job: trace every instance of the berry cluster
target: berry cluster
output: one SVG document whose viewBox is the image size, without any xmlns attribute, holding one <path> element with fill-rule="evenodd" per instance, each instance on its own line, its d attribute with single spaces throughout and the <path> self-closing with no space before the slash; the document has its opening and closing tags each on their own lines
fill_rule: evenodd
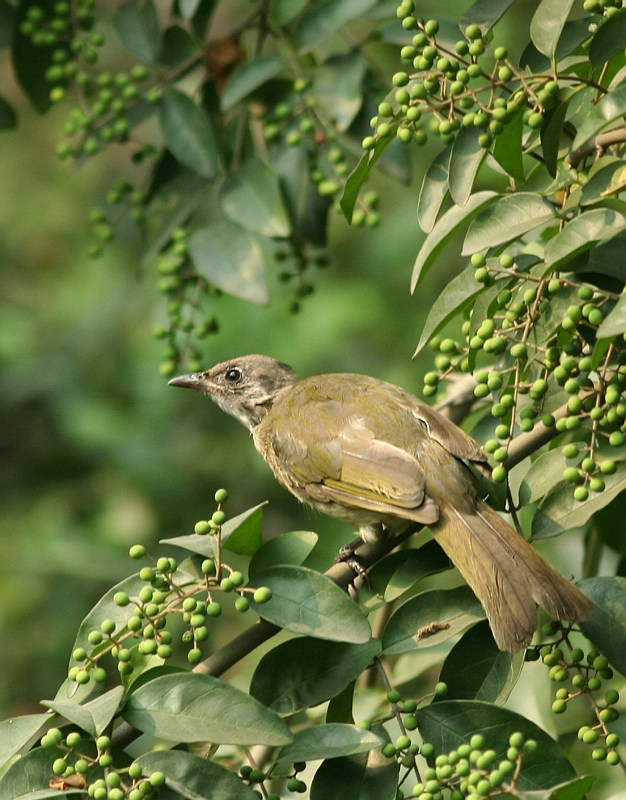
<svg viewBox="0 0 626 800">
<path fill-rule="evenodd" d="M 509 444 L 517 433 L 531 431 L 538 422 L 555 429 L 566 438 L 561 452 L 569 464 L 564 468 L 563 478 L 574 485 L 574 497 L 581 502 L 591 492 L 601 492 L 605 487 L 604 479 L 615 472 L 616 464 L 610 451 L 623 447 L 626 440 L 626 352 L 617 340 L 609 345 L 599 360 L 593 355 L 597 329 L 617 297 L 609 292 L 556 275 L 535 277 L 531 271 L 523 271 L 508 253 L 489 259 L 479 252 L 471 258 L 476 280 L 485 286 L 488 316 L 480 320 L 475 311 L 462 327 L 463 340 L 434 338 L 431 344 L 439 352 L 434 361 L 435 370 L 424 375 L 424 395 L 431 396 L 437 392 L 440 382 L 457 370 L 474 371 L 477 383 L 474 393 L 478 400 L 491 400 L 491 413 L 495 421 L 495 438 L 486 441 L 485 448 L 498 464 L 492 473 L 495 481 L 505 480 L 507 474 L 503 464 L 507 457 Z M 544 409 L 545 400 L 556 383 L 568 396 L 565 412 L 557 419 Z"/>
<path fill-rule="evenodd" d="M 78 663 L 69 669 L 69 678 L 82 685 L 92 679 L 100 683 L 107 678 L 106 670 L 100 665 L 107 654 L 116 659 L 118 674 L 127 675 L 133 672 L 133 656 L 135 652 L 148 656 L 154 655 L 167 660 L 173 655 L 173 634 L 165 628 L 172 615 L 182 618 L 184 626 L 182 641 L 187 649 L 187 659 L 190 664 L 198 664 L 202 658 L 201 644 L 209 638 L 208 622 L 222 613 L 222 605 L 217 594 L 235 594 L 234 608 L 240 612 L 246 612 L 250 606 L 246 595 L 253 594 L 256 603 L 268 602 L 272 592 L 266 587 L 253 588 L 244 586 L 244 577 L 241 572 L 232 569 L 221 560 L 220 530 L 227 518 L 221 506 L 227 499 L 227 490 L 219 489 L 215 496 L 218 507 L 210 519 L 198 522 L 195 527 L 195 534 L 216 536 L 215 558 L 205 558 L 200 565 L 201 576 L 191 581 L 188 572 L 177 581 L 178 565 L 174 558 L 163 556 L 152 560 L 152 565 L 141 568 L 139 578 L 145 584 L 134 597 L 121 590 L 114 593 L 113 602 L 120 608 L 134 608 L 122 627 L 112 619 L 104 619 L 98 628 L 88 632 L 87 641 L 93 648 L 89 653 L 85 647 L 77 647 L 71 656 Z M 135 545 L 130 548 L 130 558 L 141 559 L 147 556 L 144 545 Z"/>
<path fill-rule="evenodd" d="M 571 647 L 565 636 L 554 643 L 530 648 L 526 657 L 532 660 L 541 658 L 542 662 L 549 668 L 549 678 L 562 686 L 556 690 L 552 710 L 556 714 L 563 714 L 572 702 L 582 698 L 592 707 L 595 718 L 594 725 L 584 725 L 578 729 L 578 739 L 585 744 L 593 745 L 592 758 L 597 761 L 605 761 L 612 766 L 620 763 L 620 756 L 616 749 L 620 743 L 619 736 L 609 730 L 608 725 L 617 721 L 619 712 L 616 706 L 620 698 L 619 693 L 614 689 L 603 690 L 603 681 L 610 680 L 614 674 L 607 658 L 594 649 L 590 649 L 586 654 L 578 647 Z M 543 627 L 544 634 L 553 635 L 557 630 L 551 622 Z M 566 645 L 568 652 L 563 649 Z"/>
</svg>

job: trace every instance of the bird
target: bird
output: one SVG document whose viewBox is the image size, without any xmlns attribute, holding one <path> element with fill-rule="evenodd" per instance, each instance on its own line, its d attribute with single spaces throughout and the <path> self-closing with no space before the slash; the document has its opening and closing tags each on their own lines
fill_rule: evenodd
<svg viewBox="0 0 626 800">
<path fill-rule="evenodd" d="M 479 496 L 477 485 L 469 465 L 486 469 L 487 456 L 472 438 L 442 414 L 398 386 L 370 376 L 350 373 L 329 373 L 298 380 L 290 366 L 265 355 L 254 354 L 226 360 L 207 370 L 176 376 L 168 382 L 173 386 L 198 389 L 250 430 L 256 448 L 272 470 L 279 483 L 301 501 L 329 515 L 357 526 L 360 538 L 369 543 L 385 535 L 398 536 L 416 523 L 426 526 L 477 597 L 483 607 L 498 649 L 514 653 L 528 646 L 538 626 L 538 605 L 544 608 L 553 619 L 572 622 L 588 619 L 593 605 L 589 598 L 542 557 L 532 545 Z"/>
</svg>

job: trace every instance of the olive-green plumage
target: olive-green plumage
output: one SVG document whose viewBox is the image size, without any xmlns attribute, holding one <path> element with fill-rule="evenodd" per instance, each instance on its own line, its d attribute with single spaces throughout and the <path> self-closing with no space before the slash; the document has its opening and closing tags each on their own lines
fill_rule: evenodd
<svg viewBox="0 0 626 800">
<path fill-rule="evenodd" d="M 376 538 L 385 530 L 396 535 L 414 522 L 430 526 L 434 536 L 483 605 L 495 639 L 501 650 L 516 651 L 528 645 L 537 626 L 537 605 L 543 606 L 553 618 L 574 621 L 587 618 L 593 604 L 579 589 L 560 574 L 479 497 L 470 471 L 463 461 L 482 466 L 487 459 L 476 443 L 457 426 L 401 388 L 371 377 L 347 373 L 321 375 L 298 381 L 288 366 L 265 356 L 251 355 L 226 361 L 207 371 L 173 378 L 170 384 L 199 389 L 251 430 L 256 448 L 270 466 L 279 482 L 299 499 L 328 514 L 357 525 L 364 541 Z"/>
</svg>

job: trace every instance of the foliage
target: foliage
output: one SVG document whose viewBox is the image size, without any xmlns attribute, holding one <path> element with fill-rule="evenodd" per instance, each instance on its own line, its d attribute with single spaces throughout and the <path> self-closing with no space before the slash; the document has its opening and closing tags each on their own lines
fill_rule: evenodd
<svg viewBox="0 0 626 800">
<path fill-rule="evenodd" d="M 117 144 L 131 152 L 138 180 L 114 180 L 105 207 L 90 212 L 96 258 L 128 218 L 141 230 L 145 264 L 155 263 L 168 318 L 153 334 L 165 342 L 161 374 L 200 367 L 199 341 L 219 331 L 219 298 L 226 293 L 254 303 L 267 303 L 271 278 L 291 288 L 295 310 L 312 290 L 318 267 L 326 267 L 329 216 L 340 212 L 355 226 L 377 226 L 379 195 L 364 185 L 378 171 L 395 180 L 410 183 L 411 147 L 439 144 L 417 196 L 418 221 L 426 236 L 412 270 L 411 289 L 420 293 L 455 242 L 469 262 L 432 303 L 417 349 L 435 348 L 433 368 L 424 375 L 424 394 L 453 407 L 472 408 L 473 430 L 495 462 L 492 479 L 518 493 L 522 525 L 538 539 L 580 527 L 587 533 L 583 588 L 597 605 L 591 618 L 574 630 L 546 623 L 524 657 L 498 652 L 475 601 L 465 587 L 429 589 L 425 579 L 449 567 L 434 544 L 390 554 L 392 542 L 362 553 L 372 577 L 355 604 L 342 589 L 352 580 L 349 567 L 338 564 L 324 576 L 310 566 L 318 537 L 295 530 L 262 544 L 260 506 L 228 520 L 225 490 L 216 492 L 216 511 L 190 535 L 164 540 L 191 553 L 182 562 L 135 545 L 129 554 L 147 564 L 107 592 L 78 628 L 67 678 L 46 712 L 0 722 L 0 798 L 87 793 L 96 800 L 151 797 L 265 798 L 308 792 L 310 797 L 477 798 L 503 794 L 576 800 L 593 790 L 592 761 L 621 768 L 618 711 L 626 664 L 626 589 L 619 507 L 625 478 L 626 361 L 623 249 L 626 227 L 624 200 L 625 17 L 620 0 L 542 0 L 526 25 L 528 46 L 515 58 L 498 40 L 499 24 L 524 18 L 515 0 L 477 0 L 457 22 L 421 18 L 411 0 L 396 5 L 369 1 L 216 3 L 211 0 L 177 0 L 167 12 L 148 0 L 128 0 L 109 12 L 91 0 L 25 0 L 0 6 L 19 84 L 38 111 L 68 107 L 58 157 L 82 164 Z M 578 717 L 560 729 L 559 742 L 505 704 L 523 675 L 543 664 L 556 687 L 551 710 Z M 255 665 L 249 692 L 219 677 L 282 630 L 284 635 Z M 232 603 L 237 612 L 262 618 L 224 645 L 221 611 Z M 596 576 L 597 551 L 605 544 L 622 558 L 616 576 Z M 1 100 L 0 125 L 16 125 L 13 108 Z M 120 68 L 106 69 L 108 47 L 121 47 Z M 473 375 L 470 392 L 453 393 L 460 375 Z M 230 26 L 219 20 L 230 4 Z M 490 486 L 495 503 L 506 494 Z M 182 652 L 188 667 L 174 665 Z"/>
</svg>

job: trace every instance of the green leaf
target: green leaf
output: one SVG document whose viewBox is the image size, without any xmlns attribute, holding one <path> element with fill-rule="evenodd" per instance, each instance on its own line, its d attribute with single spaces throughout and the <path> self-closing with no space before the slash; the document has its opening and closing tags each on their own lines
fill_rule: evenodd
<svg viewBox="0 0 626 800">
<path fill-rule="evenodd" d="M 274 0 L 271 5 L 270 10 L 270 17 L 274 24 L 279 27 L 285 26 L 292 21 L 305 9 L 308 4 L 308 0 Z"/>
<path fill-rule="evenodd" d="M 576 778 L 574 770 L 558 744 L 533 722 L 518 714 L 502 707 L 476 700 L 444 700 L 427 706 L 417 711 L 418 727 L 423 740 L 434 744 L 436 754 L 448 752 L 469 741 L 473 734 L 479 733 L 484 736 L 485 748 L 496 750 L 498 761 L 506 757 L 509 735 L 515 731 L 521 732 L 525 738 L 535 740 L 538 746 L 534 752 L 524 754 L 522 765 L 516 785 L 517 790 L 529 790 L 545 788 Z"/>
<path fill-rule="evenodd" d="M 340 205 L 346 219 L 350 222 L 359 192 L 361 188 L 369 176 L 371 170 L 375 164 L 382 155 L 391 142 L 395 140 L 396 136 L 392 134 L 386 137 L 381 137 L 376 141 L 376 145 L 372 150 L 365 152 L 354 169 L 347 178 L 343 193 L 340 199 Z"/>
<path fill-rule="evenodd" d="M 225 85 L 221 100 L 221 107 L 223 111 L 228 110 L 280 73 L 284 66 L 282 60 L 275 56 L 262 56 L 246 62 L 235 69 Z"/>
<path fill-rule="evenodd" d="M 594 513 L 607 505 L 619 494 L 626 489 L 626 461 L 617 461 L 615 474 L 604 476 L 605 488 L 603 492 L 592 493 L 586 501 L 578 501 L 574 499 L 572 484 L 560 480 L 545 497 L 533 519 L 532 530 L 534 538 L 547 538 L 558 534 L 564 531 L 584 526 Z"/>
<path fill-rule="evenodd" d="M 584 16 L 577 19 L 568 20 L 563 27 L 557 46 L 555 59 L 557 63 L 576 51 L 584 42 L 590 38 L 589 29 L 589 16 Z M 531 41 L 526 47 L 520 58 L 520 67 L 536 73 L 551 69 L 551 60 L 540 53 Z"/>
<path fill-rule="evenodd" d="M 509 175 L 516 181 L 521 183 L 525 181 L 525 174 L 523 162 L 523 149 L 522 144 L 524 129 L 524 106 L 517 105 L 503 131 L 495 139 L 492 154 L 495 159 L 505 171 Z"/>
<path fill-rule="evenodd" d="M 448 686 L 444 700 L 472 699 L 492 702 L 499 705 L 507 700 L 518 679 L 524 664 L 524 651 L 513 654 L 499 650 L 495 643 L 487 621 L 483 620 L 470 628 L 454 646 L 446 657 L 441 669 L 439 679 Z M 435 697 L 435 702 L 441 702 L 440 698 Z"/>
<path fill-rule="evenodd" d="M 626 294 L 622 294 L 614 307 L 601 323 L 596 334 L 598 339 L 622 335 L 626 329 Z"/>
<path fill-rule="evenodd" d="M 449 191 L 448 181 L 451 144 L 439 153 L 430 165 L 423 179 L 418 199 L 417 210 L 418 223 L 425 233 L 430 233 L 436 223 L 438 214 Z"/>
<path fill-rule="evenodd" d="M 281 715 L 286 715 L 315 706 L 339 694 L 354 680 L 358 678 L 380 652 L 380 642 L 374 639 L 362 644 L 355 644 L 300 637 L 280 644 L 264 655 L 255 669 L 250 686 L 250 694 L 265 705 Z"/>
<path fill-rule="evenodd" d="M 0 130 L 6 130 L 15 128 L 17 125 L 17 115 L 14 109 L 7 101 L 0 97 Z"/>
<path fill-rule="evenodd" d="M 625 187 L 626 179 L 626 167 L 621 159 L 611 156 L 604 156 L 596 161 L 589 172 L 587 181 L 583 186 L 580 198 L 580 206 L 586 206 L 603 202 L 606 197 L 619 192 Z"/>
<path fill-rule="evenodd" d="M 460 27 L 463 31 L 469 24 L 474 24 L 480 27 L 483 36 L 489 31 L 515 1 L 516 0 L 476 0 L 462 15 L 460 23 Z"/>
<path fill-rule="evenodd" d="M 584 212 L 568 222 L 564 226 L 547 244 L 545 248 L 545 262 L 546 270 L 556 270 L 567 271 L 567 264 L 577 255 L 594 247 L 597 243 L 614 237 L 626 229 L 626 216 L 609 208 L 596 208 Z"/>
<path fill-rule="evenodd" d="M 551 61 L 555 60 L 558 42 L 575 0 L 541 0 L 541 1 L 531 20 L 530 27 L 531 40 L 539 52 L 548 57 Z"/>
<path fill-rule="evenodd" d="M 247 230 L 271 237 L 287 237 L 290 233 L 290 224 L 282 200 L 277 178 L 272 169 L 260 158 L 252 157 L 243 162 L 238 171 L 228 176 L 222 184 L 221 193 L 221 204 L 224 215 Z"/>
<path fill-rule="evenodd" d="M 362 17 L 364 13 L 376 4 L 376 0 L 322 0 L 313 5 L 300 21 L 296 33 L 295 41 L 297 50 L 301 53 L 306 53 L 340 30 L 342 26 L 351 20 Z"/>
<path fill-rule="evenodd" d="M 368 574 L 372 592 L 381 595 L 386 602 L 392 602 L 425 577 L 445 571 L 451 568 L 451 564 L 448 558 L 436 541 L 432 540 L 420 547 L 397 551 L 391 553 L 375 564 Z"/>
<path fill-rule="evenodd" d="M 55 798 L 59 800 L 67 796 L 75 795 L 85 798 L 85 791 L 80 789 L 67 789 L 62 792 L 55 788 L 49 788 L 51 773 L 51 756 L 48 750 L 38 747 L 13 762 L 0 777 L 0 797 L 7 800 L 45 800 L 45 798 Z"/>
<path fill-rule="evenodd" d="M 370 731 L 354 725 L 336 723 L 316 725 L 297 731 L 294 735 L 294 739 L 292 743 L 282 748 L 277 757 L 277 762 L 314 761 L 367 752 L 373 749 L 382 747 L 387 741 Z"/>
<path fill-rule="evenodd" d="M 261 545 L 254 555 L 249 565 L 248 572 L 251 580 L 260 572 L 278 564 L 302 564 L 310 554 L 319 540 L 318 534 L 311 531 L 291 531 L 274 537 Z"/>
<path fill-rule="evenodd" d="M 222 545 L 232 552 L 248 555 L 256 554 L 261 542 L 261 527 L 264 502 L 247 510 L 228 520 L 222 525 L 221 536 Z M 202 556 L 211 558 L 217 555 L 217 544 L 214 536 L 208 535 L 193 534 L 163 539 L 159 543 L 170 544 L 185 549 Z"/>
<path fill-rule="evenodd" d="M 211 122 L 206 114 L 189 96 L 174 88 L 169 88 L 164 93 L 161 100 L 159 112 L 160 126 L 168 147 L 178 160 L 182 164 L 204 178 L 211 179 L 216 175 L 218 168 L 218 146 Z"/>
<path fill-rule="evenodd" d="M 622 577 L 607 576 L 587 579 L 579 582 L 580 588 L 594 601 L 595 605 L 590 619 L 579 623 L 581 629 L 585 636 L 589 638 L 610 661 L 612 666 L 619 670 L 622 674 L 626 676 L 626 578 Z"/>
<path fill-rule="evenodd" d="M 521 792 L 517 795 L 522 800 L 584 800 L 587 793 L 595 781 L 595 776 L 584 776 L 586 777 L 576 778 L 561 783 L 543 790 L 527 791 Z"/>
<path fill-rule="evenodd" d="M 123 46 L 133 55 L 141 61 L 151 65 L 156 65 L 159 60 L 161 45 L 161 31 L 156 8 L 152 0 L 128 0 L 118 7 L 112 18 L 112 24 Z"/>
<path fill-rule="evenodd" d="M 534 460 L 526 473 L 520 486 L 520 502 L 525 505 L 536 502 L 545 496 L 555 485 L 563 480 L 564 458 L 560 450 L 556 449 L 541 454 Z"/>
<path fill-rule="evenodd" d="M 256 235 L 227 220 L 216 219 L 209 224 L 196 230 L 191 236 L 189 242 L 190 255 L 196 269 L 212 284 L 228 294 L 259 304 L 267 304 L 268 296 L 265 268 L 265 260 L 260 241 Z"/>
<path fill-rule="evenodd" d="M 445 212 L 435 225 L 424 241 L 415 262 L 412 275 L 410 289 L 412 294 L 420 281 L 426 274 L 447 243 L 480 211 L 490 204 L 499 196 L 496 192 L 488 191 L 482 191 L 472 195 L 465 206 L 454 206 Z"/>
<path fill-rule="evenodd" d="M 11 47 L 13 37 L 13 33 L 15 29 L 16 9 L 13 5 L 5 0 L 0 0 L 0 49 L 7 49 Z"/>
<path fill-rule="evenodd" d="M 73 723 L 94 738 L 102 734 L 117 712 L 124 693 L 123 687 L 118 686 L 82 705 L 68 701 L 62 701 L 57 699 L 49 701 L 41 701 L 43 705 L 51 709 L 61 716 Z"/>
<path fill-rule="evenodd" d="M 561 102 L 554 108 L 550 110 L 546 116 L 546 121 L 540 132 L 540 136 L 545 166 L 549 174 L 553 177 L 557 176 L 559 150 L 563 131 L 563 127 L 569 106 L 568 102 Z"/>
<path fill-rule="evenodd" d="M 382 637 L 383 651 L 388 655 L 404 653 L 439 644 L 455 636 L 471 624 L 484 618 L 485 614 L 479 602 L 467 585 L 449 590 L 430 590 L 419 594 L 407 601 L 396 610 L 387 623 Z M 435 631 L 430 627 L 435 625 Z"/>
<path fill-rule="evenodd" d="M 325 760 L 316 772 L 311 785 L 309 800 L 391 800 L 397 797 L 399 763 L 394 759 L 387 759 L 378 748 L 367 753 Z"/>
<path fill-rule="evenodd" d="M 626 82 L 604 96 L 591 110 L 589 114 L 584 118 L 572 145 L 572 150 L 575 150 L 594 137 L 611 124 L 620 120 L 626 112 Z"/>
<path fill-rule="evenodd" d="M 464 128 L 459 131 L 452 145 L 448 172 L 450 193 L 453 202 L 459 206 L 464 206 L 470 198 L 477 173 L 487 154 L 487 150 L 478 144 L 478 131 L 474 128 Z"/>
<path fill-rule="evenodd" d="M 205 742 L 246 745 L 258 744 L 281 745 L 291 742 L 292 737 L 285 723 L 272 711 L 247 694 L 212 676 L 189 673 L 179 673 L 157 677 L 144 683 L 131 693 L 123 710 L 124 718 L 137 729 L 154 737 L 179 743 Z"/>
<path fill-rule="evenodd" d="M 502 197 L 496 202 L 483 210 L 471 224 L 465 238 L 462 251 L 462 255 L 469 255 L 489 247 L 495 247 L 520 236 L 536 227 L 555 220 L 554 208 L 543 198 L 535 193 L 520 192 Z"/>
<path fill-rule="evenodd" d="M 598 28 L 592 38 L 589 49 L 589 59 L 594 68 L 609 61 L 613 56 L 623 53 L 626 39 L 626 12 L 622 9 L 610 17 L 605 17 L 603 22 Z"/>
<path fill-rule="evenodd" d="M 32 744 L 33 740 L 42 735 L 44 727 L 50 723 L 51 715 L 47 713 L 39 713 L 13 717 L 0 721 L 0 775 L 4 766 L 15 756 Z"/>
<path fill-rule="evenodd" d="M 312 91 L 317 99 L 317 103 L 325 118 L 332 120 L 337 129 L 341 132 L 345 132 L 350 126 L 361 109 L 363 102 L 363 83 L 368 67 L 367 61 L 363 53 L 359 50 L 355 50 L 349 53 L 331 56 L 314 72 Z"/>
<path fill-rule="evenodd" d="M 186 29 L 179 25 L 172 25 L 165 30 L 163 35 L 162 48 L 160 56 L 160 63 L 168 67 L 176 67 L 200 54 L 200 48 L 197 42 L 194 38 Z"/>
<path fill-rule="evenodd" d="M 364 643 L 371 639 L 371 631 L 368 621 L 359 607 L 329 578 L 309 568 L 291 565 L 279 565 L 257 574 L 254 581 L 259 586 L 268 586 L 272 592 L 272 598 L 266 603 L 250 602 L 257 612 L 265 619 L 292 632 L 317 638 L 343 642 Z"/>
<path fill-rule="evenodd" d="M 139 756 L 135 761 L 142 767 L 142 773 L 147 776 L 154 772 L 162 772 L 166 775 L 165 787 L 171 790 L 174 797 L 192 800 L 254 800 L 258 797 L 256 792 L 242 781 L 236 773 L 207 758 L 180 750 L 156 750 Z M 160 789 L 158 794 L 163 795 L 164 791 Z"/>
<path fill-rule="evenodd" d="M 428 343 L 432 337 L 463 309 L 470 305 L 483 290 L 484 286 L 478 283 L 474 277 L 475 269 L 471 265 L 450 281 L 439 294 L 432 305 L 425 322 L 414 356 L 418 354 Z"/>
</svg>

